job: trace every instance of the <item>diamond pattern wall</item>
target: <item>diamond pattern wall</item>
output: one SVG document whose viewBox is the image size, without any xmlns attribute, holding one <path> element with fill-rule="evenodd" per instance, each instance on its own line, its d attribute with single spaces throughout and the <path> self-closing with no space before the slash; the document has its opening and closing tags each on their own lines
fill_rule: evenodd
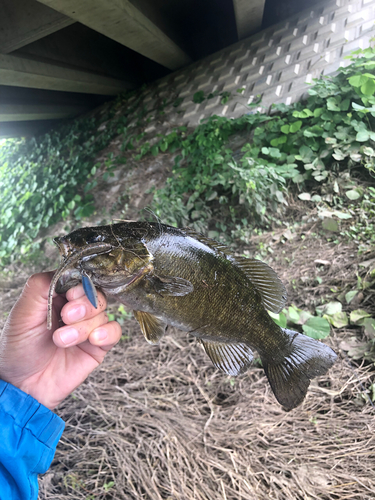
<svg viewBox="0 0 375 500">
<path fill-rule="evenodd" d="M 215 114 L 236 117 L 253 110 L 247 107 L 260 93 L 262 97 L 262 108 L 268 111 L 272 103 L 283 103 L 288 104 L 300 100 L 304 95 L 313 79 L 333 73 L 343 64 L 349 64 L 343 57 L 355 49 L 368 47 L 371 39 L 375 34 L 375 0 L 325 0 L 298 14 L 253 36 L 170 75 L 158 81 L 145 91 L 143 103 L 148 109 L 155 110 L 165 99 L 170 102 L 174 98 L 183 98 L 182 103 L 175 108 L 171 103 L 164 108 L 164 115 L 155 117 L 152 111 L 149 114 L 149 124 L 145 132 L 159 131 L 172 125 L 197 125 L 202 119 Z M 231 92 L 235 96 L 223 105 L 219 96 L 199 104 L 193 103 L 193 96 L 197 91 L 210 92 Z M 242 94 L 235 93 L 238 88 L 245 88 Z"/>
</svg>

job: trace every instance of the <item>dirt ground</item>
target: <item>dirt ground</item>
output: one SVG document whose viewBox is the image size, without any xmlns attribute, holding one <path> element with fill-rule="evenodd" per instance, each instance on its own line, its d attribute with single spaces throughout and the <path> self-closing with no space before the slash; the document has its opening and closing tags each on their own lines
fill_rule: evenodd
<svg viewBox="0 0 375 500">
<path fill-rule="evenodd" d="M 339 353 L 339 360 L 326 376 L 314 380 L 303 405 L 287 414 L 275 400 L 262 369 L 255 364 L 247 373 L 237 378 L 226 376 L 217 370 L 194 339 L 179 331 L 169 330 L 158 346 L 151 346 L 145 341 L 135 320 L 131 318 L 123 322 L 123 339 L 108 355 L 103 363 L 56 411 L 67 423 L 50 470 L 40 480 L 40 499 L 131 500 L 238 500 L 313 500 L 375 499 L 375 410 L 364 394 L 375 380 L 374 366 L 369 363 L 354 364 L 340 348 L 340 342 L 354 335 L 362 336 L 361 328 L 350 327 L 332 330 L 332 335 L 325 341 Z M 288 302 L 305 309 L 310 309 L 337 290 L 347 291 L 356 287 L 358 274 L 367 272 L 359 263 L 375 258 L 375 251 L 358 257 L 356 247 L 348 241 L 335 241 L 320 232 L 320 222 L 313 209 L 306 214 L 306 205 L 291 198 L 285 226 L 253 238 L 248 246 L 240 250 L 256 256 L 265 247 L 264 259 L 276 270 L 288 289 Z M 117 170 L 111 184 L 96 188 L 97 212 L 85 225 L 96 224 L 118 218 L 137 219 L 151 199 L 147 191 L 153 185 L 159 186 L 167 176 L 171 158 L 164 154 Z M 35 264 L 34 268 L 13 269 L 14 277 L 0 281 L 2 294 L 1 319 L 3 324 L 29 273 L 54 266 L 58 260 L 57 250 L 48 243 L 43 253 L 43 263 Z M 369 290 L 344 310 L 361 306 L 375 316 L 375 291 Z M 51 237 L 62 234 L 74 226 L 62 222 L 50 230 Z M 301 223 L 291 231 L 287 228 L 297 221 Z M 118 306 L 111 302 L 110 310 L 115 313 Z M 119 147 L 120 141 L 111 145 L 112 151 Z"/>
</svg>

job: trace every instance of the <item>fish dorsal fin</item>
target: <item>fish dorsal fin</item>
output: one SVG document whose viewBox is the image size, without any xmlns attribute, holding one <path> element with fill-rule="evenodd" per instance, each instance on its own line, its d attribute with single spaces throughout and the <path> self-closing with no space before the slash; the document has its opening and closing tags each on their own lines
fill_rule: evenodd
<svg viewBox="0 0 375 500">
<path fill-rule="evenodd" d="M 229 256 L 233 256 L 233 253 L 228 246 L 218 242 L 211 238 L 205 236 L 191 228 L 184 228 L 183 231 L 186 235 L 191 237 L 206 245 L 214 250 L 222 253 Z"/>
<path fill-rule="evenodd" d="M 246 371 L 253 359 L 253 354 L 250 348 L 246 344 L 240 343 L 225 343 L 210 341 L 199 339 L 199 341 L 203 346 L 205 351 L 210 358 L 215 367 L 216 367 L 229 375 L 236 376 Z"/>
<path fill-rule="evenodd" d="M 183 231 L 188 235 L 209 246 L 210 248 L 223 254 L 245 273 L 245 274 L 260 294 L 264 307 L 268 310 L 274 313 L 279 313 L 285 305 L 287 297 L 286 289 L 274 270 L 262 261 L 256 259 L 237 256 L 226 246 L 202 235 L 192 229 L 188 228 Z"/>
<path fill-rule="evenodd" d="M 158 344 L 160 340 L 163 336 L 165 332 L 166 328 L 166 324 L 152 314 L 142 311 L 138 311 L 134 310 L 133 312 L 134 316 L 138 322 L 145 337 L 147 341 L 151 344 Z"/>
<path fill-rule="evenodd" d="M 276 314 L 280 312 L 285 305 L 287 297 L 286 289 L 274 270 L 262 261 L 256 259 L 234 256 L 233 259 L 246 275 L 261 295 L 263 305 L 268 310 Z"/>
</svg>

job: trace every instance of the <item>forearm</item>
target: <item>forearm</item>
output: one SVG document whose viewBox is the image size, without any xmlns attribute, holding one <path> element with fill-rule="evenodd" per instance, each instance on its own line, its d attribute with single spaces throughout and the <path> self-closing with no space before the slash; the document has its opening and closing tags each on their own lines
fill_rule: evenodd
<svg viewBox="0 0 375 500">
<path fill-rule="evenodd" d="M 36 500 L 38 496 L 38 475 L 46 472 L 52 462 L 57 444 L 64 429 L 65 424 L 60 418 L 33 398 L 10 384 L 0 380 L 0 500 Z"/>
</svg>

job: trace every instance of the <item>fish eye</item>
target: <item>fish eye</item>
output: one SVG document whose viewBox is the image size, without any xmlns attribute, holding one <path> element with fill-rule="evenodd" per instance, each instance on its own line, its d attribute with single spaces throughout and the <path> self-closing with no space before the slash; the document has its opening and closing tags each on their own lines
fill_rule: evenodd
<svg viewBox="0 0 375 500">
<path fill-rule="evenodd" d="M 105 235 L 94 232 L 92 232 L 87 235 L 86 236 L 86 242 L 88 243 L 92 243 L 103 242 L 105 239 Z"/>
</svg>

